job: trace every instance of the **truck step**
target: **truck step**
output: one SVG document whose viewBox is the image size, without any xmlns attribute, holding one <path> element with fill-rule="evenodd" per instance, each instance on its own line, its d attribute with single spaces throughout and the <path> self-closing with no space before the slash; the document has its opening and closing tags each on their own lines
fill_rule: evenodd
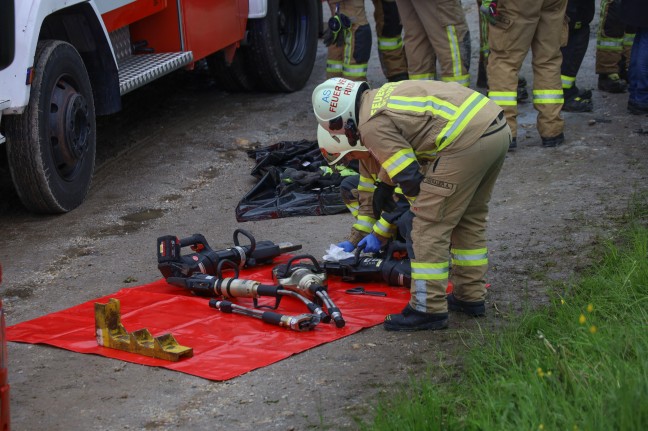
<svg viewBox="0 0 648 431">
<path fill-rule="evenodd" d="M 152 81 L 175 70 L 179 69 L 189 64 L 193 61 L 193 52 L 176 52 L 172 53 L 161 53 L 151 54 L 129 55 L 119 60 L 119 73 L 120 93 L 123 95 Z"/>
</svg>

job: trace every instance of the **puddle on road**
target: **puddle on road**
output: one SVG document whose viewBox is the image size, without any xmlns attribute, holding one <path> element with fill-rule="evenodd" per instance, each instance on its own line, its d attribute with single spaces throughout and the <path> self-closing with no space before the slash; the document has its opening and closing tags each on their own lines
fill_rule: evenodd
<svg viewBox="0 0 648 431">
<path fill-rule="evenodd" d="M 100 229 L 93 233 L 93 237 L 119 236 L 135 232 L 144 227 L 147 222 L 163 217 L 166 211 L 162 209 L 144 209 L 121 217 L 121 220 L 125 222 L 125 224 L 118 224 L 105 227 Z"/>
<path fill-rule="evenodd" d="M 123 216 L 120 218 L 125 221 L 128 222 L 140 223 L 161 218 L 164 214 L 164 210 L 160 209 L 146 209 L 141 211 Z"/>
</svg>

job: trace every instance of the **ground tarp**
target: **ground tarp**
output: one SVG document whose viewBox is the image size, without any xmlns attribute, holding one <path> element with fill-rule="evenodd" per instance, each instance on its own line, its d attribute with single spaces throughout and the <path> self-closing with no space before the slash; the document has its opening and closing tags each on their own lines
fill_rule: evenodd
<svg viewBox="0 0 648 431">
<path fill-rule="evenodd" d="M 341 311 L 346 323 L 345 327 L 337 329 L 333 323 L 321 323 L 309 332 L 298 332 L 272 325 L 250 317 L 224 313 L 208 306 L 208 299 L 195 296 L 181 288 L 169 285 L 163 279 L 150 284 L 120 290 L 115 293 L 48 315 L 11 326 L 6 329 L 6 337 L 8 341 L 50 345 L 80 353 L 93 354 L 144 365 L 161 367 L 213 380 L 227 380 L 255 369 L 266 366 L 316 346 L 356 333 L 362 329 L 382 323 L 385 314 L 401 311 L 409 299 L 409 291 L 401 287 L 397 288 L 379 284 L 363 283 L 366 289 L 387 292 L 386 297 L 348 295 L 344 290 L 356 286 L 333 278 L 329 280 L 329 294 Z M 155 337 L 168 333 L 173 334 L 179 344 L 193 348 L 193 357 L 171 362 L 99 346 L 95 337 L 94 302 L 107 303 L 111 297 L 121 301 L 121 322 L 129 333 L 146 327 Z M 242 271 L 240 277 L 268 283 L 272 282 L 271 265 L 259 269 Z M 277 311 L 286 314 L 299 314 L 307 312 L 305 306 L 292 298 L 283 298 Z M 233 300 L 237 304 L 251 306 L 253 300 L 241 298 Z M 274 298 L 263 298 L 260 302 L 274 305 Z"/>
</svg>

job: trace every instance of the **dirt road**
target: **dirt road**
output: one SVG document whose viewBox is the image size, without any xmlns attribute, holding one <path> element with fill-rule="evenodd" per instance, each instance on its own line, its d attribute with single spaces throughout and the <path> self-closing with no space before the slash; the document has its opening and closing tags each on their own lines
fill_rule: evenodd
<svg viewBox="0 0 648 431">
<path fill-rule="evenodd" d="M 470 336 L 498 329 L 523 308 L 540 306 L 547 301 L 546 291 L 557 282 L 565 282 L 587 264 L 590 247 L 612 236 L 615 224 L 636 191 L 648 192 L 648 118 L 626 115 L 627 95 L 610 95 L 594 90 L 594 113 L 565 115 L 567 144 L 554 149 L 543 148 L 535 128 L 535 112 L 529 102 L 521 105 L 519 148 L 507 158 L 491 204 L 489 240 L 491 266 L 487 318 L 474 321 L 452 313 L 450 330 L 396 335 L 375 327 L 225 382 L 213 382 L 180 373 L 37 345 L 9 343 L 12 424 L 14 430 L 147 430 L 192 429 L 265 430 L 354 429 L 354 417 L 368 417 L 378 396 L 407 381 L 411 375 L 423 376 L 429 370 L 433 379 L 451 378 L 463 353 L 479 341 Z M 237 142 L 243 140 L 268 145 L 281 141 L 315 139 L 315 123 L 309 95 L 323 77 L 325 50 L 320 48 L 315 72 L 304 90 L 293 94 L 230 95 L 217 89 L 203 74 L 178 73 L 128 96 L 123 113 L 99 120 L 99 165 L 86 204 L 65 216 L 45 217 L 26 213 L 11 190 L 5 166 L 0 167 L 0 257 L 4 270 L 3 298 L 9 326 L 112 293 L 123 287 L 159 280 L 153 243 L 159 235 L 203 233 L 214 247 L 230 247 L 233 229 L 244 227 L 264 239 L 302 244 L 304 252 L 320 257 L 331 242 L 342 240 L 350 222 L 350 215 L 291 218 L 236 224 L 234 206 L 255 181 L 249 174 L 253 164 Z M 589 54 L 578 78 L 579 86 L 595 88 L 592 38 Z M 464 1 L 473 35 L 473 51 L 477 51 L 474 1 Z M 374 87 L 385 82 L 375 57 L 371 61 L 370 80 Z M 532 85 L 532 77 L 527 67 L 523 71 Z"/>
</svg>

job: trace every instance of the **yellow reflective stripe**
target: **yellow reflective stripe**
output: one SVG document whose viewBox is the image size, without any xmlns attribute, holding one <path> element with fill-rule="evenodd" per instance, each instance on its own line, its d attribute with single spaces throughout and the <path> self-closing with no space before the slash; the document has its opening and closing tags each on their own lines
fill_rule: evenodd
<svg viewBox="0 0 648 431">
<path fill-rule="evenodd" d="M 346 203 L 346 206 L 353 216 L 356 217 L 359 211 L 359 202 L 357 201 L 353 201 Z"/>
<path fill-rule="evenodd" d="M 359 178 L 358 188 L 356 188 L 360 191 L 372 192 L 374 191 L 376 187 L 372 178 L 369 178 L 361 176 Z"/>
<path fill-rule="evenodd" d="M 456 118 L 446 124 L 446 125 L 436 139 L 437 151 L 440 151 L 454 141 L 458 135 L 462 133 L 465 128 L 484 105 L 488 103 L 488 99 L 480 93 L 474 92 L 459 108 L 458 112 L 459 114 Z"/>
<path fill-rule="evenodd" d="M 358 215 L 356 222 L 353 226 L 353 228 L 357 229 L 359 231 L 367 233 L 371 233 L 372 231 L 373 226 L 375 223 L 375 219 L 367 216 Z"/>
<path fill-rule="evenodd" d="M 623 44 L 623 38 L 599 38 L 597 41 L 597 48 L 606 51 L 621 51 Z"/>
<path fill-rule="evenodd" d="M 416 161 L 416 157 L 412 148 L 407 148 L 399 151 L 386 160 L 382 165 L 382 166 L 391 178 L 393 178 L 399 173 L 412 163 Z"/>
<path fill-rule="evenodd" d="M 517 106 L 517 92 L 493 91 L 489 91 L 488 96 L 495 103 L 500 106 Z"/>
<path fill-rule="evenodd" d="M 457 39 L 455 25 L 450 25 L 446 27 L 446 31 L 452 60 L 453 74 L 455 77 L 460 76 L 462 71 L 461 60 L 461 56 Z"/>
<path fill-rule="evenodd" d="M 434 74 L 432 73 L 425 73 L 421 74 L 415 74 L 409 75 L 409 79 L 412 80 L 434 80 Z"/>
<path fill-rule="evenodd" d="M 431 112 L 432 114 L 448 120 L 452 119 L 456 114 L 457 110 L 456 106 L 446 101 L 433 96 L 419 97 L 391 96 L 387 104 L 387 107 L 392 109 L 406 111 L 419 112 Z"/>
<path fill-rule="evenodd" d="M 562 88 L 565 89 L 569 89 L 573 87 L 577 78 L 565 75 L 561 75 Z"/>
<path fill-rule="evenodd" d="M 401 37 L 390 38 L 378 37 L 378 47 L 379 51 L 390 51 L 399 49 L 403 46 L 403 42 Z"/>
<path fill-rule="evenodd" d="M 327 64 L 326 69 L 327 72 L 332 72 L 336 73 L 337 72 L 341 72 L 343 69 L 342 61 L 331 60 L 327 60 Z"/>
<path fill-rule="evenodd" d="M 564 98 L 562 90 L 533 90 L 533 104 L 560 104 L 564 103 Z"/>
<path fill-rule="evenodd" d="M 387 238 L 392 237 L 395 232 L 396 226 L 388 222 L 381 217 L 373 226 L 373 231 L 382 236 Z"/>
<path fill-rule="evenodd" d="M 445 262 L 435 263 L 411 262 L 412 278 L 414 280 L 442 280 L 448 278 L 449 268 L 449 264 L 446 260 Z"/>
<path fill-rule="evenodd" d="M 452 264 L 458 266 L 479 266 L 488 264 L 488 252 L 487 248 L 481 248 L 479 249 L 468 250 L 462 249 L 451 249 L 452 259 Z"/>
<path fill-rule="evenodd" d="M 401 187 L 398 186 L 394 189 L 394 193 L 398 194 L 403 195 L 403 191 L 402 191 Z"/>
<path fill-rule="evenodd" d="M 343 76 L 363 77 L 367 75 L 368 68 L 368 64 L 344 64 L 343 69 Z"/>
<path fill-rule="evenodd" d="M 635 33 L 625 33 L 623 39 L 623 45 L 626 46 L 632 46 L 634 41 L 635 35 Z"/>
<path fill-rule="evenodd" d="M 422 160 L 435 160 L 437 155 L 437 153 L 436 149 L 432 149 L 430 150 L 420 151 L 416 151 L 415 153 L 417 157 L 417 159 Z"/>
<path fill-rule="evenodd" d="M 413 205 L 416 199 L 416 196 L 411 197 L 409 196 L 404 195 L 407 200 L 411 206 L 412 205 Z"/>
<path fill-rule="evenodd" d="M 469 86 L 470 80 L 470 75 L 460 75 L 462 76 L 445 77 L 441 77 L 441 81 L 448 82 L 455 82 L 461 85 L 465 86 Z"/>
</svg>

